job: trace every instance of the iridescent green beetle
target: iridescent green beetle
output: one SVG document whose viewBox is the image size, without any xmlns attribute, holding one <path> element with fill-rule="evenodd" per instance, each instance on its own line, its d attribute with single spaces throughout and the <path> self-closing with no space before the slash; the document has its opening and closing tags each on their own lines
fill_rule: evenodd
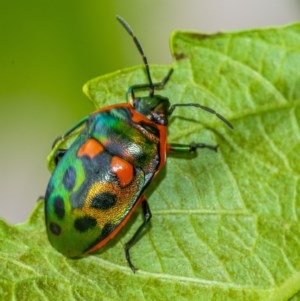
<svg viewBox="0 0 300 301">
<path fill-rule="evenodd" d="M 233 127 L 224 117 L 207 107 L 195 103 L 177 104 L 170 105 L 169 100 L 165 97 L 155 94 L 155 89 L 163 89 L 173 72 L 172 68 L 162 81 L 157 83 L 152 82 L 149 66 L 141 46 L 130 27 L 121 17 L 117 16 L 118 20 L 132 37 L 143 59 L 148 83 L 131 86 L 128 90 L 129 103 L 113 105 L 99 110 L 84 118 L 61 137 L 55 141 L 55 146 L 71 136 L 80 129 L 80 133 L 68 149 L 57 149 L 53 156 L 57 165 L 54 170 L 48 185 L 45 197 L 45 213 L 47 233 L 52 246 L 67 257 L 79 257 L 97 250 L 103 246 L 116 235 L 127 222 L 137 206 L 142 205 L 144 220 L 133 236 L 125 245 L 125 255 L 130 268 L 135 271 L 135 267 L 131 261 L 129 251 L 151 219 L 151 212 L 144 194 L 146 188 L 165 165 L 167 152 L 193 152 L 200 148 L 205 148 L 216 150 L 216 146 L 207 145 L 202 143 L 178 144 L 167 144 L 167 134 L 168 118 L 177 107 L 193 107 L 202 109 L 215 115 L 231 128 Z M 143 97 L 136 97 L 135 92 L 148 89 L 150 95 Z"/>
</svg>

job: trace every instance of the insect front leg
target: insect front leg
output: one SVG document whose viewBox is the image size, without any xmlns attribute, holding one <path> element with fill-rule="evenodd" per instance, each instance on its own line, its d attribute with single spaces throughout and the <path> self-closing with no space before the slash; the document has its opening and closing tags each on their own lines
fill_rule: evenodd
<svg viewBox="0 0 300 301">
<path fill-rule="evenodd" d="M 201 148 L 206 148 L 215 151 L 217 151 L 218 146 L 216 145 L 210 145 L 202 143 L 197 143 L 191 142 L 193 143 L 185 144 L 177 144 L 173 143 L 167 145 L 167 151 L 172 153 L 192 153 Z M 176 108 L 181 107 L 192 107 L 196 108 L 201 109 L 212 114 L 213 114 L 223 122 L 230 128 L 233 129 L 233 127 L 231 123 L 223 116 L 214 110 L 208 107 L 195 103 L 184 103 L 182 104 L 175 104 L 171 105 L 168 111 L 168 116 L 172 115 L 172 114 Z"/>
<path fill-rule="evenodd" d="M 131 238 L 125 245 L 125 257 L 128 264 L 132 271 L 134 272 L 137 270 L 135 266 L 133 264 L 130 257 L 130 253 L 129 252 L 132 246 L 137 242 L 141 235 L 144 229 L 146 228 L 150 221 L 152 216 L 150 209 L 150 208 L 145 197 L 143 196 L 142 195 L 143 200 L 141 204 L 142 206 L 143 213 L 144 219 L 143 223 L 142 223 L 134 234 Z"/>
<path fill-rule="evenodd" d="M 167 145 L 167 149 L 169 153 L 192 153 L 201 148 L 206 148 L 213 151 L 217 152 L 218 145 L 210 145 L 202 143 L 195 143 L 193 142 L 189 144 L 182 144 L 172 143 Z"/>
<path fill-rule="evenodd" d="M 150 90 L 149 95 L 152 97 L 154 94 L 154 89 L 163 89 L 169 80 L 174 70 L 172 69 L 170 69 L 166 76 L 165 76 L 161 82 L 153 83 L 152 82 L 150 83 L 131 86 L 128 90 L 127 95 L 127 99 L 128 97 L 128 95 L 131 102 L 134 98 L 135 100 L 135 92 L 140 91 L 146 90 Z"/>
</svg>

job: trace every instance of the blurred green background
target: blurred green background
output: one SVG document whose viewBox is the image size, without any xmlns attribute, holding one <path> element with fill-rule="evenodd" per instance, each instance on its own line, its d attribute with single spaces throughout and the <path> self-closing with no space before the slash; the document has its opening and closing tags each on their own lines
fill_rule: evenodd
<svg viewBox="0 0 300 301">
<path fill-rule="evenodd" d="M 172 60 L 169 51 L 169 35 L 176 29 L 191 29 L 196 31 L 209 32 L 286 24 L 300 19 L 300 0 L 193 0 L 177 1 L 171 0 L 159 1 L 155 0 L 99 1 L 92 0 L 80 1 L 35 0 L 19 1 L 0 1 L 0 123 L 1 133 L 0 164 L 1 168 L 0 195 L 0 216 L 12 223 L 25 221 L 39 196 L 44 194 L 49 176 L 46 166 L 46 159 L 54 138 L 62 134 L 80 118 L 94 110 L 89 101 L 82 93 L 82 85 L 90 79 L 103 74 L 141 63 L 141 60 L 131 40 L 115 19 L 116 14 L 123 16 L 130 24 L 141 41 L 150 62 L 157 64 L 170 64 Z"/>
</svg>

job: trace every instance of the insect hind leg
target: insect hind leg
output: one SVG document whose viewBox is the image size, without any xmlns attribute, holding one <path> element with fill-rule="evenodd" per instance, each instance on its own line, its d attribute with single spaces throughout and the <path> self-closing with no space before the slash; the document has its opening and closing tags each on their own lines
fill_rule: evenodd
<svg viewBox="0 0 300 301">
<path fill-rule="evenodd" d="M 137 241 L 140 237 L 144 229 L 146 228 L 150 221 L 152 216 L 150 209 L 150 208 L 145 197 L 143 195 L 142 197 L 143 199 L 142 204 L 141 202 L 144 217 L 144 221 L 143 222 L 139 227 L 131 238 L 125 245 L 125 257 L 128 264 L 131 269 L 135 274 L 136 268 L 133 264 L 131 260 L 130 254 L 129 252 L 131 248 Z"/>
</svg>

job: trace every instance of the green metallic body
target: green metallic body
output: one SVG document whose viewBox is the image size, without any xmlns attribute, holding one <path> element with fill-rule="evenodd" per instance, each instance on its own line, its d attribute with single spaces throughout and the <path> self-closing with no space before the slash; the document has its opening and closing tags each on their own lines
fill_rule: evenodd
<svg viewBox="0 0 300 301">
<path fill-rule="evenodd" d="M 162 128 L 158 128 L 154 123 L 150 123 L 140 114 L 133 110 L 130 104 L 124 104 L 92 114 L 86 121 L 85 128 L 59 162 L 49 182 L 45 199 L 45 212 L 48 237 L 52 245 L 60 252 L 69 257 L 76 257 L 81 256 L 108 237 L 113 238 L 112 234 L 129 214 L 140 197 L 145 188 L 155 174 L 161 161 L 160 154 L 160 149 L 165 147 L 160 139 Z M 112 171 L 112 157 L 121 158 L 133 166 L 134 171 L 130 183 L 121 186 L 116 175 Z M 87 155 L 79 156 L 79 151 L 86 142 L 93 139 L 102 146 L 103 150 L 93 157 Z M 139 123 L 134 122 L 133 118 L 139 118 Z M 143 127 L 142 119 L 145 123 Z"/>
</svg>

